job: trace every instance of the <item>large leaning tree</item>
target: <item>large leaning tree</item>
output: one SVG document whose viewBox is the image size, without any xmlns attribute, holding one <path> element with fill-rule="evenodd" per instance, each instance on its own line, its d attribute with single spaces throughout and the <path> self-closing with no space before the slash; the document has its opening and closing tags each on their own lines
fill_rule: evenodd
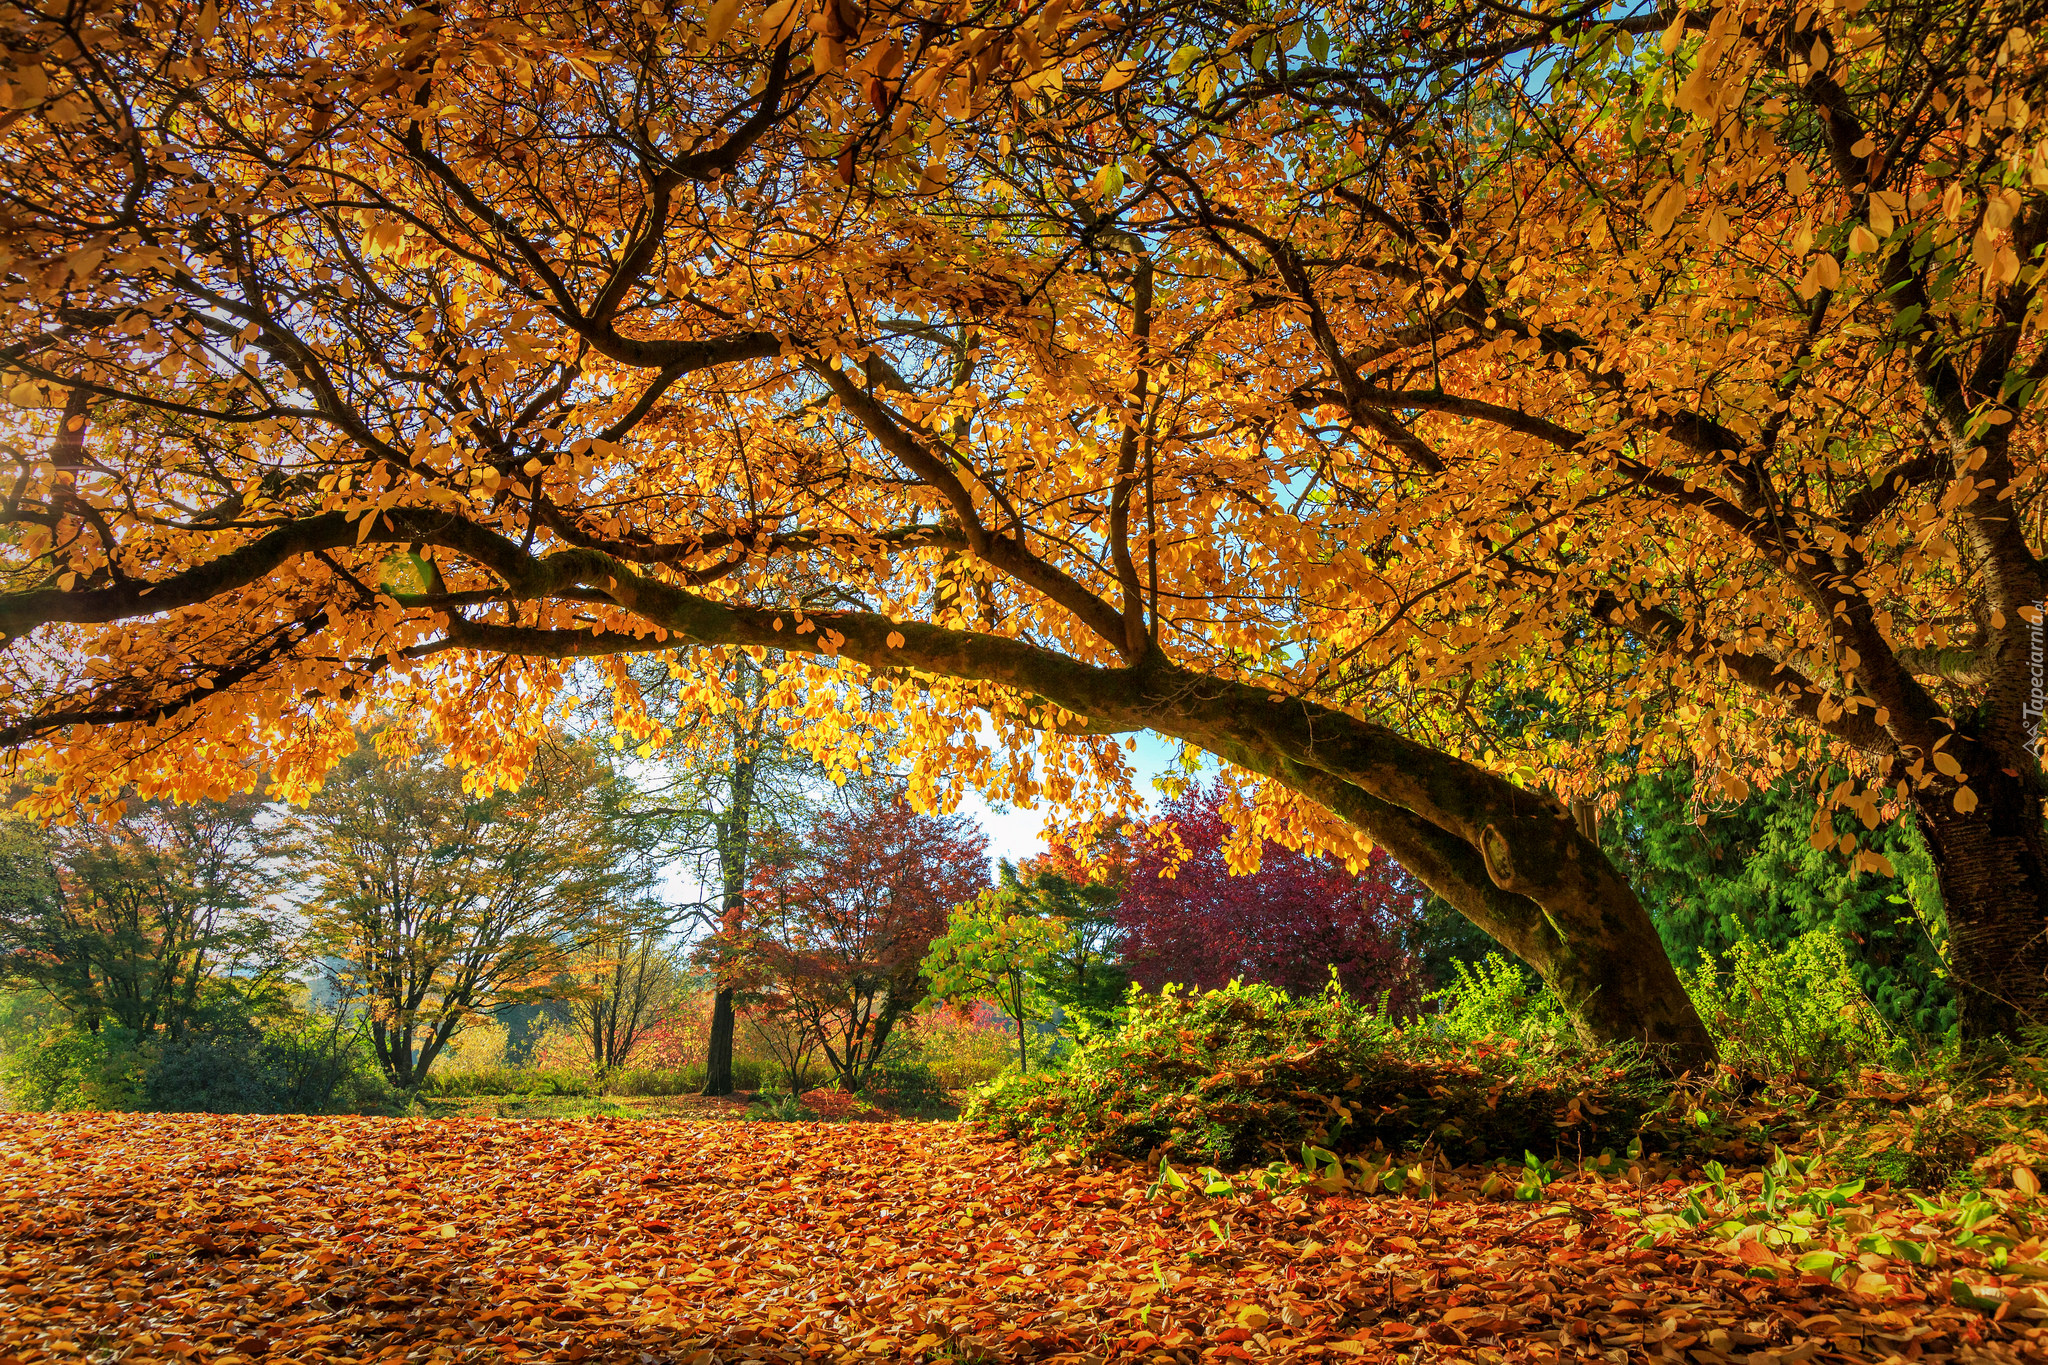
<svg viewBox="0 0 2048 1365">
<path fill-rule="evenodd" d="M 2048 246 L 2048 13 L 2037 3 L 1948 4 L 1938 0 L 1762 0 L 1647 6 L 1427 2 L 1268 31 L 1219 13 L 1211 41 L 1156 54 L 1131 82 L 1149 101 L 1111 99 L 1059 146 L 1070 168 L 1104 166 L 1097 222 L 1128 225 L 1132 258 L 1208 262 L 1211 328 L 1178 354 L 1207 381 L 1181 387 L 1252 422 L 1251 394 L 1320 423 L 1327 457 L 1284 491 L 1344 509 L 1319 518 L 1330 571 L 1301 579 L 1335 626 L 1299 652 L 1329 703 L 1530 774 L 1539 786 L 1588 801 L 1646 762 L 1691 765 L 1728 799 L 1799 773 L 1820 776 L 1812 841 L 1889 874 L 1864 832 L 1911 811 L 1938 867 L 1964 1033 L 1981 1038 L 2048 1021 L 2048 865 L 2040 739 L 2048 670 L 2041 386 L 2048 376 L 2041 296 Z M 1519 850 L 1480 841 L 1492 872 L 1521 871 Z M 1198 118 L 1208 137 L 1172 136 Z"/>
<path fill-rule="evenodd" d="M 1730 553 L 1680 493 L 1725 477 L 1669 452 L 1688 427 L 1605 387 L 1608 369 L 1682 372 L 1695 267 L 1638 280 L 1625 301 L 1655 324 L 1629 332 L 1617 272 L 1585 283 L 1543 253 L 1679 221 L 1670 196 L 1498 262 L 1461 256 L 1468 204 L 1513 202 L 1563 223 L 1578 209 L 1515 180 L 1526 130 L 1592 115 L 1571 63 L 1615 97 L 1584 137 L 1531 151 L 1531 175 L 1622 182 L 1691 136 L 1656 100 L 1704 40 L 1729 62 L 1777 50 L 1719 11 L 1659 16 L 1676 41 L 1634 65 L 1579 51 L 1585 33 L 1646 22 L 1491 10 L 1483 35 L 1380 33 L 1391 7 L 1244 11 L 1051 4 L 361 5 L 297 3 L 0 6 L 7 67 L 0 125 L 0 357 L 12 401 L 0 607 L 0 739 L 42 774 L 44 809 L 124 787 L 191 798 L 231 789 L 257 755 L 288 796 L 315 786 L 370 703 L 423 714 L 456 759 L 521 767 L 578 666 L 632 689 L 626 654 L 670 651 L 710 699 L 732 650 L 767 661 L 784 702 L 813 718 L 890 695 L 921 797 L 975 783 L 997 798 L 1085 802 L 1129 780 L 1115 735 L 1151 728 L 1261 777 L 1254 834 L 1359 860 L 1376 844 L 1544 974 L 1592 1038 L 1640 1038 L 1686 1066 L 1712 1051 L 1645 914 L 1572 805 L 1571 756 L 1520 752 L 1466 714 L 1554 656 L 1638 709 L 1667 660 L 1707 647 L 1682 609 L 1749 602 L 1750 579 L 1822 552 Z M 1960 607 L 1882 628 L 1954 635 L 1983 563 L 1963 493 L 1995 510 L 2031 437 L 2010 421 L 1967 487 L 1915 465 L 1864 483 L 1877 516 L 1923 507 L 1958 528 L 1947 570 Z M 1757 734 L 1848 712 L 1880 720 L 1847 653 L 1824 676 L 1800 644 L 1781 665 L 1823 692 L 1756 691 Z M 1988 54 L 1933 73 L 1926 105 L 1958 120 L 2034 68 Z M 1500 422 L 1460 369 L 1515 357 L 1533 412 Z M 1722 502 L 1793 537 L 1822 504 L 1769 483 Z M 1889 417 L 1864 444 L 1772 439 L 1784 462 L 1862 458 L 1907 429 Z M 1845 395 L 1827 313 L 1786 372 Z M 1986 809 L 2002 798 L 1955 709 L 1947 748 Z M 1981 265 L 1918 319 L 1975 290 L 2026 328 L 2031 294 L 1996 290 Z M 1730 194 L 1715 232 L 1785 235 Z M 1816 198 L 1815 241 L 1845 222 L 1848 188 Z M 1787 589 L 1773 625 L 1838 618 Z M 1694 182 L 1727 140 L 1701 133 L 1678 169 Z M 2016 218 L 2002 197 L 1983 250 L 1996 266 Z M 1824 584 L 1899 582 L 1852 558 Z M 1957 211 L 1901 198 L 1889 229 Z M 1485 270 L 1522 272 L 1521 312 L 1496 293 Z M 1751 670 L 1748 634 L 1701 669 Z M 1467 196 L 1433 220 L 1432 176 Z M 2028 608 L 1985 618 L 1995 646 Z M 1954 784 L 1929 737 L 1922 767 Z M 1712 375 L 1709 395 L 1760 381 Z M 1675 479 L 1668 514 L 1644 499 Z"/>
</svg>

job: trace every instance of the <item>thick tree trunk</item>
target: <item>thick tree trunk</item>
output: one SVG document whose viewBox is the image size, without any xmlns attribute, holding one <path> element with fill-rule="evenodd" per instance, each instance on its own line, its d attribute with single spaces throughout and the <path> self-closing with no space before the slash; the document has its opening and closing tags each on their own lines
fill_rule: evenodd
<svg viewBox="0 0 2048 1365">
<path fill-rule="evenodd" d="M 1957 997 L 1961 1032 L 1968 1043 L 1983 1044 L 1999 1037 L 2016 1041 L 2022 1027 L 2048 1025 L 2048 839 L 2044 839 L 2043 796 L 2025 776 L 2014 776 L 2003 763 L 1966 763 L 1971 789 L 1978 799 L 1975 809 L 1965 814 L 1954 809 L 1954 788 L 1938 782 L 1917 793 L 1916 809 L 1938 876 L 1947 915 L 1949 966 Z"/>
<path fill-rule="evenodd" d="M 373 1046 L 387 1081 L 395 1088 L 404 1091 L 416 1090 L 424 1081 L 425 1069 L 413 1045 L 411 1032 L 388 1030 L 379 1024 L 372 1024 Z"/>
<path fill-rule="evenodd" d="M 701 1093 L 708 1096 L 723 1096 L 732 1094 L 735 1088 L 732 1068 L 735 1021 L 734 992 L 729 988 L 722 988 L 715 995 L 707 1052 L 706 1079 Z"/>
<path fill-rule="evenodd" d="M 1496 824 L 1485 827 L 1480 849 L 1358 789 L 1296 764 L 1279 761 L 1270 773 L 1352 822 L 1428 888 L 1526 962 L 1559 997 L 1581 1038 L 1591 1044 L 1640 1043 L 1659 1065 L 1673 1074 L 1710 1067 L 1717 1052 L 1646 911 L 1604 851 L 1581 832 L 1573 813 L 1561 806 L 1548 812 L 1542 799 L 1531 794 L 1528 809 L 1507 833 Z M 1562 878 L 1536 861 L 1561 856 L 1577 875 Z M 1240 764 L 1266 772 L 1247 755 Z"/>
<path fill-rule="evenodd" d="M 1179 674 L 1151 709 L 1153 727 L 1197 742 L 1214 754 L 1286 784 L 1348 820 L 1445 900 L 1528 963 L 1559 996 L 1582 1039 L 1595 1044 L 1639 1043 L 1662 1068 L 1675 1074 L 1711 1066 L 1717 1050 L 1634 891 L 1568 806 L 1545 794 L 1520 789 L 1494 773 L 1352 718 L 1299 702 L 1272 703 L 1252 688 Z"/>
</svg>

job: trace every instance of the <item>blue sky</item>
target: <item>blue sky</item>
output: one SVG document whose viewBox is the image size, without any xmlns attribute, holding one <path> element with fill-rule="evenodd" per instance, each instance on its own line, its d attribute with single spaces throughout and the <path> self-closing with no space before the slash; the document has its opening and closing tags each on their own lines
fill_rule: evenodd
<svg viewBox="0 0 2048 1365">
<path fill-rule="evenodd" d="M 979 821 L 989 838 L 991 859 L 1020 861 L 1045 850 L 1042 834 L 1045 812 L 1035 807 L 1013 807 L 999 813 L 974 793 L 958 809 Z M 1136 773 L 1138 790 L 1157 807 L 1160 799 L 1152 784 L 1154 778 L 1172 763 L 1178 746 L 1148 731 L 1138 734 L 1138 746 L 1128 756 Z"/>
</svg>

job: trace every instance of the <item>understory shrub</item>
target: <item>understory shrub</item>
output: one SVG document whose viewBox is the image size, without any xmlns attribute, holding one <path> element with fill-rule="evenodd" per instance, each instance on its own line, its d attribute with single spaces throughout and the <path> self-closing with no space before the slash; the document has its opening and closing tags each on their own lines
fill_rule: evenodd
<svg viewBox="0 0 2048 1365">
<path fill-rule="evenodd" d="M 1423 997 L 1439 1009 L 1427 1018 L 1439 1036 L 1468 1043 L 1484 1039 L 1516 1038 L 1527 1044 L 1544 1044 L 1572 1036 L 1572 1029 L 1558 998 L 1525 967 L 1493 952 L 1478 962 L 1452 961 L 1455 977 L 1444 989 Z"/>
<path fill-rule="evenodd" d="M 946 1087 L 933 1069 L 923 1061 L 912 1058 L 885 1056 L 861 1093 L 866 1098 L 899 1114 L 922 1116 L 936 1114 L 950 1108 L 950 1101 Z"/>
<path fill-rule="evenodd" d="M 914 1036 L 919 1054 L 945 1088 L 962 1089 L 990 1081 L 1015 1060 L 1015 1046 L 1007 1031 L 1007 1022 L 992 1004 L 982 1000 L 963 1007 L 940 1002 L 909 1021 L 909 1032 Z"/>
<path fill-rule="evenodd" d="M 1699 967 L 1679 973 L 1697 1010 L 1716 1040 L 1724 1067 L 1769 1078 L 1792 1077 L 1816 1083 L 1851 1075 L 1864 1066 L 1899 1066 L 1908 1051 L 1861 989 L 1842 939 L 1834 930 L 1809 931 L 1776 950 L 1749 939 L 1739 940 L 1718 957 L 1703 953 Z M 1558 999 L 1529 970 L 1494 953 L 1476 964 L 1456 963 L 1457 979 L 1445 990 L 1425 998 L 1440 1010 L 1426 1018 L 1440 1036 L 1455 1041 L 1514 1038 L 1529 1046 L 1570 1045 L 1575 1035 Z"/>
<path fill-rule="evenodd" d="M 136 1107 L 153 1112 L 237 1114 L 282 1112 L 281 1088 L 260 1055 L 260 1038 L 209 1032 L 161 1043 L 140 1079 Z"/>
<path fill-rule="evenodd" d="M 91 1031 L 61 1023 L 47 1026 L 9 1048 L 0 1076 L 11 1108 L 27 1111 L 120 1110 L 134 1109 L 139 1069 L 143 1062 L 131 1033 L 113 1026 Z"/>
<path fill-rule="evenodd" d="M 1298 999 L 1263 984 L 1234 983 L 1218 991 L 1138 996 L 1122 1032 L 1088 1041 L 1059 1072 L 1002 1076 L 976 1094 L 964 1116 L 1037 1149 L 1230 1165 L 1262 1161 L 1310 1143 L 1344 1154 L 1380 1146 L 1400 1152 L 1433 1143 L 1454 1161 L 1533 1152 L 1593 1153 L 1626 1145 L 1665 1089 L 1635 1055 L 1547 1043 L 1534 1047 L 1515 1037 L 1478 1039 L 1450 1036 L 1426 1018 L 1404 1025 L 1337 989 Z"/>
<path fill-rule="evenodd" d="M 646 1068 L 622 1069 L 611 1074 L 604 1082 L 604 1093 L 616 1096 L 667 1096 L 693 1094 L 702 1090 L 707 1075 L 704 1065 L 700 1063 L 672 1069 Z M 758 1091 L 768 1088 L 778 1069 L 772 1062 L 756 1059 L 735 1057 L 732 1068 L 735 1090 Z"/>
<path fill-rule="evenodd" d="M 1868 1065 L 1888 1065 L 1900 1060 L 1901 1046 L 1857 983 L 1840 937 L 1831 930 L 1814 930 L 1775 951 L 1748 939 L 1738 941 L 1717 960 L 1703 951 L 1701 965 L 1686 976 L 1686 984 L 1700 1015 L 1719 1043 L 1723 1065 L 1769 1077 L 1795 1075 L 1810 1081 L 1826 1080 Z"/>
<path fill-rule="evenodd" d="M 590 1097 L 598 1094 L 597 1078 L 591 1073 L 530 1067 L 501 1066 L 467 1071 L 431 1072 L 421 1089 L 421 1094 L 434 1097 L 461 1098 L 476 1096 L 533 1095 L 546 1096 Z"/>
<path fill-rule="evenodd" d="M 175 1113 L 308 1114 L 388 1109 L 394 1098 L 378 1076 L 361 1039 L 351 1030 L 336 1030 L 329 1019 L 289 1016 L 264 1022 L 228 1020 L 190 1029 L 182 1036 L 141 1039 L 111 1024 L 93 1032 L 66 1021 L 48 1028 L 35 1043 L 10 1052 L 4 1075 L 9 1100 L 17 1108 L 29 1110 L 128 1110 Z"/>
<path fill-rule="evenodd" d="M 748 1121 L 788 1122 L 813 1120 L 817 1116 L 794 1094 L 764 1091 L 756 1095 L 742 1117 Z"/>
</svg>

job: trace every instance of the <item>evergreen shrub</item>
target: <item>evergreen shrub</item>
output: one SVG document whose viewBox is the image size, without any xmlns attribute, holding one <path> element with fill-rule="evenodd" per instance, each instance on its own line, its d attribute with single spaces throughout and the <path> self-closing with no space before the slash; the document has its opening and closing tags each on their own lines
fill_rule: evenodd
<svg viewBox="0 0 2048 1365">
<path fill-rule="evenodd" d="M 1903 1049 L 1859 984 L 1839 935 L 1829 929 L 1801 934 L 1777 950 L 1748 939 L 1738 940 L 1717 960 L 1703 951 L 1700 966 L 1686 975 L 1686 984 L 1701 1017 L 1716 1037 L 1723 1065 L 1767 1077 L 1795 1075 L 1813 1083 L 1851 1076 L 1858 1067 L 1888 1065 L 1900 1060 Z"/>
</svg>

